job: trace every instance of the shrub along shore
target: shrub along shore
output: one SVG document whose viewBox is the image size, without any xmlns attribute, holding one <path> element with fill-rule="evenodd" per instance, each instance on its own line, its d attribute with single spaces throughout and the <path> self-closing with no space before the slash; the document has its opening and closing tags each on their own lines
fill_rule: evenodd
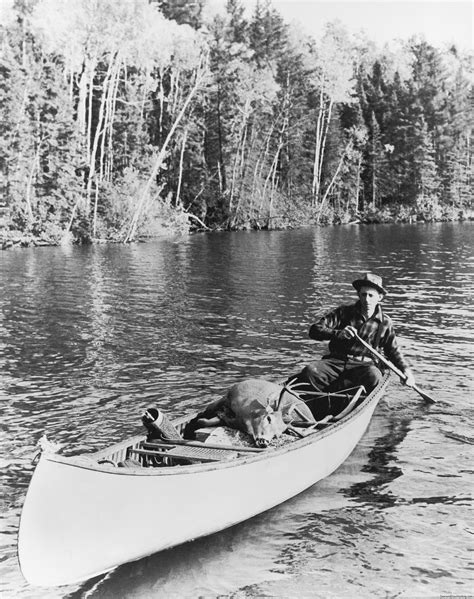
<svg viewBox="0 0 474 599">
<path fill-rule="evenodd" d="M 453 211 L 439 215 L 425 214 L 421 213 L 414 215 L 406 211 L 396 215 L 391 214 L 386 211 L 370 211 L 365 214 L 358 215 L 357 218 L 335 220 L 319 226 L 358 225 L 371 225 L 395 223 L 402 223 L 417 224 L 439 222 L 474 221 L 474 210 L 469 211 Z M 37 247 L 67 245 L 77 243 L 70 234 L 60 239 L 49 237 L 44 233 L 37 236 L 3 228 L 0 232 L 0 249 L 4 250 L 22 247 Z M 152 235 L 140 235 L 133 241 L 146 242 L 152 239 L 204 232 L 223 231 L 219 228 L 212 229 L 202 226 L 190 226 L 187 230 L 182 227 L 163 227 Z M 284 230 L 300 228 L 302 224 L 281 223 L 277 228 L 269 223 L 248 223 L 247 227 L 242 226 L 239 230 Z M 118 243 L 124 243 L 119 239 L 97 239 L 82 240 L 81 243 L 93 244 Z"/>
</svg>

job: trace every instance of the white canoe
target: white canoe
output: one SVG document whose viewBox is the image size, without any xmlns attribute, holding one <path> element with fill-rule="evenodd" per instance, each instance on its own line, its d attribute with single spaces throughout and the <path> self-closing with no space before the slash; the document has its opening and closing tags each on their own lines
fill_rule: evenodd
<svg viewBox="0 0 474 599">
<path fill-rule="evenodd" d="M 76 583 L 106 572 L 122 564 L 224 529 L 271 508 L 298 494 L 330 474 L 341 465 L 353 450 L 363 435 L 388 382 L 388 374 L 379 386 L 358 406 L 343 418 L 302 438 L 280 447 L 271 447 L 257 453 L 242 452 L 230 459 L 170 467 L 118 468 L 110 463 L 98 463 L 105 458 L 117 462 L 126 458 L 127 449 L 138 447 L 145 437 L 133 437 L 103 451 L 71 457 L 45 452 L 41 456 L 30 483 L 21 517 L 18 541 L 18 551 L 21 570 L 26 580 L 32 585 L 51 586 Z M 184 420 L 175 425 L 183 426 Z"/>
</svg>

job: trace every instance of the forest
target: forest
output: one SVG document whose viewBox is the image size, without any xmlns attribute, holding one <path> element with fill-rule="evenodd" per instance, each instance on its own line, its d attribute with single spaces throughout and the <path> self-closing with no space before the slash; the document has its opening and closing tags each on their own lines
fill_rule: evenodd
<svg viewBox="0 0 474 599">
<path fill-rule="evenodd" d="M 352 35 L 338 22 L 328 23 L 320 40 L 285 22 L 269 0 L 256 0 L 254 11 L 248 15 L 239 0 L 228 0 L 220 13 L 210 16 L 205 0 L 73 0 L 64 11 L 65 0 L 5 0 L 0 6 L 0 245 L 4 248 L 16 245 L 135 241 L 163 235 L 198 231 L 290 228 L 311 225 L 458 220 L 473 218 L 472 183 L 473 64 L 471 53 L 455 46 L 437 49 L 420 37 L 379 47 L 364 34 Z"/>
</svg>

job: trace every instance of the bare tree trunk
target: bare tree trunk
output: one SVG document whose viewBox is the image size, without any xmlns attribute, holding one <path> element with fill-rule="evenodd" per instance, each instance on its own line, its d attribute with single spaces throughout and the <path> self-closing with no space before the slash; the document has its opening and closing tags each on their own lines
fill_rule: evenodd
<svg viewBox="0 0 474 599">
<path fill-rule="evenodd" d="M 221 196 L 226 188 L 226 179 L 225 168 L 223 158 L 223 138 L 222 131 L 221 112 L 220 107 L 221 103 L 220 96 L 220 84 L 218 81 L 217 102 L 217 111 L 218 133 L 218 151 L 219 155 L 218 164 L 219 171 L 220 191 Z"/>
<path fill-rule="evenodd" d="M 117 92 L 121 67 L 121 61 L 117 57 L 108 88 L 106 96 L 106 105 L 103 132 L 101 140 L 100 167 L 100 180 L 107 179 L 112 170 L 113 130 Z M 107 151 L 106 150 L 106 141 L 107 143 Z"/>
<path fill-rule="evenodd" d="M 141 130 L 143 124 L 145 111 L 146 98 L 147 98 L 148 91 L 149 73 L 148 68 L 147 70 L 144 79 L 143 91 L 139 120 L 139 130 Z"/>
<path fill-rule="evenodd" d="M 247 140 L 247 123 L 245 123 L 241 141 L 240 150 L 240 157 L 238 157 L 238 180 L 239 180 L 237 196 L 237 203 L 235 209 L 235 214 L 234 223 L 235 223 L 239 213 L 242 201 L 243 183 L 244 174 L 245 170 L 245 152 Z M 237 187 L 235 180 L 233 182 L 234 188 Z"/>
<path fill-rule="evenodd" d="M 273 181 L 277 166 L 280 152 L 283 146 L 281 139 L 280 138 L 280 142 L 278 146 L 273 160 L 270 169 L 266 178 L 262 194 L 261 202 L 259 210 L 259 216 L 263 206 L 263 202 L 265 198 L 268 183 L 271 179 Z"/>
<path fill-rule="evenodd" d="M 31 199 L 33 183 L 33 179 L 38 166 L 40 150 L 42 142 L 40 138 L 31 166 L 25 193 L 25 200 L 27 208 L 28 218 L 31 224 L 33 220 L 33 213 Z"/>
<path fill-rule="evenodd" d="M 263 153 L 259 158 L 256 163 L 253 180 L 252 187 L 252 195 L 254 194 L 254 190 L 256 186 L 257 179 L 260 180 L 263 176 L 263 170 L 266 163 L 267 156 L 269 152 L 269 148 L 273 133 L 276 127 L 277 123 L 275 120 L 272 124 L 267 136 Z M 261 189 L 259 189 L 260 199 L 259 207 L 257 210 L 257 214 L 260 215 L 263 205 L 264 197 Z"/>
<path fill-rule="evenodd" d="M 71 107 L 73 103 L 73 96 L 74 98 L 73 91 L 73 84 L 74 80 L 72 68 L 71 71 L 69 73 L 69 83 L 68 87 L 69 93 L 69 100 Z"/>
<path fill-rule="evenodd" d="M 321 145 L 323 121 L 324 106 L 323 93 L 321 89 L 320 96 L 320 107 L 319 109 L 316 127 L 315 146 L 314 160 L 313 165 L 312 196 L 312 201 L 313 207 L 316 200 L 319 190 L 318 184 L 320 179 L 319 172 Z"/>
<path fill-rule="evenodd" d="M 159 138 L 161 142 L 161 138 L 163 129 L 163 122 L 164 100 L 163 77 L 162 69 L 159 69 L 159 82 L 160 90 L 159 94 L 160 104 L 159 125 L 158 129 L 159 133 Z"/>
<path fill-rule="evenodd" d="M 331 119 L 334 101 L 331 98 L 328 105 L 324 97 L 325 93 L 323 88 L 320 89 L 320 105 L 316 128 L 316 134 L 314 160 L 313 169 L 312 194 L 312 208 L 316 205 L 320 194 L 322 179 L 322 174 L 327 136 Z"/>
<path fill-rule="evenodd" d="M 250 141 L 250 147 L 247 151 L 248 127 L 248 122 L 247 120 L 243 137 L 242 148 L 240 157 L 239 172 L 239 187 L 238 185 L 239 203 L 242 194 L 244 182 L 247 171 L 247 164 L 246 155 L 249 153 L 253 146 L 253 140 Z"/>
<path fill-rule="evenodd" d="M 90 65 L 87 67 L 89 79 L 88 90 L 88 111 L 87 128 L 86 139 L 87 161 L 90 166 L 91 154 L 92 132 L 92 110 L 94 91 L 94 81 L 96 62 L 95 58 L 90 61 Z"/>
<path fill-rule="evenodd" d="M 96 237 L 97 219 L 98 202 L 99 190 L 99 183 L 96 177 L 95 182 L 95 198 L 94 202 L 93 221 L 93 230 L 92 235 L 94 239 Z"/>
<path fill-rule="evenodd" d="M 356 212 L 359 212 L 360 187 L 361 175 L 361 173 L 362 153 L 359 152 L 359 156 L 357 166 L 356 187 L 356 195 L 355 208 Z"/>
<path fill-rule="evenodd" d="M 372 206 L 374 210 L 376 206 L 376 164 L 375 149 L 375 145 L 373 148 L 372 170 Z"/>
<path fill-rule="evenodd" d="M 77 123 L 78 129 L 81 135 L 86 135 L 86 112 L 87 92 L 88 88 L 87 81 L 87 74 L 85 69 L 80 76 L 78 85 L 79 91 L 77 110 Z"/>
<path fill-rule="evenodd" d="M 187 138 L 187 130 L 185 130 L 183 136 L 180 155 L 179 170 L 178 185 L 176 195 L 175 206 L 181 206 L 180 195 L 182 181 L 183 163 L 184 158 L 184 154 Z"/>
<path fill-rule="evenodd" d="M 221 168 L 221 163 L 222 162 L 218 161 L 217 166 L 218 175 L 219 187 L 219 192 L 221 196 L 223 192 L 223 184 Z"/>
<path fill-rule="evenodd" d="M 129 226 L 127 234 L 124 241 L 129 242 L 134 238 L 140 217 L 144 206 L 147 200 L 152 185 L 155 180 L 165 158 L 168 145 L 172 138 L 176 129 L 184 115 L 187 108 L 202 82 L 204 70 L 204 65 L 198 68 L 202 72 L 197 72 L 195 82 L 174 122 L 156 158 L 154 166 L 146 184 L 144 188 Z"/>
<path fill-rule="evenodd" d="M 472 165 L 471 142 L 471 137 L 470 132 L 466 132 L 466 143 L 465 166 L 465 178 L 466 184 L 464 187 L 468 190 L 472 190 L 472 183 L 471 183 L 473 168 L 472 170 Z M 461 208 L 465 207 L 464 206 L 464 201 L 465 191 L 464 194 L 461 194 Z M 466 207 L 467 209 L 469 206 L 469 202 L 468 200 Z"/>
<path fill-rule="evenodd" d="M 329 107 L 327 110 L 327 114 L 322 141 L 320 156 L 319 160 L 320 160 L 319 168 L 318 170 L 319 174 L 318 189 L 322 188 L 321 187 L 322 177 L 322 172 L 324 157 L 327 138 L 331 117 L 333 105 L 333 100 L 331 99 L 329 103 Z"/>
<path fill-rule="evenodd" d="M 254 198 L 257 192 L 256 186 L 257 178 L 257 174 L 259 167 L 260 158 L 259 157 L 256 161 L 253 173 L 250 197 L 249 213 L 251 214 L 254 208 Z"/>
<path fill-rule="evenodd" d="M 328 134 L 329 128 L 329 124 L 331 121 L 332 108 L 334 104 L 333 100 L 330 100 L 329 104 L 329 108 L 327 110 L 327 114 L 324 129 L 323 139 L 321 147 L 321 153 L 319 157 L 319 187 L 321 187 L 321 179 L 323 168 L 324 154 L 326 150 L 326 142 Z"/>
<path fill-rule="evenodd" d="M 270 197 L 269 210 L 269 223 L 273 216 L 272 214 L 273 210 L 273 206 L 274 198 L 276 187 L 276 176 L 277 170 L 276 166 L 276 162 L 275 165 L 273 169 L 272 181 Z M 283 146 L 283 144 L 281 144 L 278 154 L 279 154 Z"/>
<path fill-rule="evenodd" d="M 327 198 L 337 178 L 347 153 L 353 142 L 349 142 L 346 147 L 339 161 L 338 165 L 334 174 L 326 190 L 319 206 L 317 220 L 318 224 Z"/>
<path fill-rule="evenodd" d="M 243 118 L 240 129 L 238 145 L 237 145 L 232 172 L 232 176 L 229 197 L 229 218 L 233 220 L 232 215 L 232 211 L 233 199 L 236 186 L 237 173 L 239 165 L 241 165 L 241 154 L 244 155 L 244 147 L 246 135 L 245 136 L 248 110 L 251 102 L 247 99 L 243 113 Z M 240 197 L 237 204 L 240 205 Z M 237 218 L 237 212 L 234 217 Z M 236 212 L 238 209 L 237 205 Z"/>
<path fill-rule="evenodd" d="M 205 230 L 210 231 L 211 229 L 198 217 L 190 213 L 187 214 L 187 215 L 189 219 L 194 220 L 200 224 Z"/>
<path fill-rule="evenodd" d="M 172 101 L 170 106 L 171 110 L 171 115 L 174 116 L 178 110 L 181 93 L 180 92 L 180 72 L 176 73 L 173 73 L 171 90 L 172 92 Z"/>
<path fill-rule="evenodd" d="M 88 178 L 86 195 L 87 201 L 87 206 L 90 206 L 91 191 L 92 187 L 92 182 L 96 175 L 96 166 L 95 166 L 98 147 L 99 145 L 99 141 L 103 132 L 103 125 L 106 101 L 107 94 L 109 93 L 109 84 L 115 64 L 115 56 L 109 64 L 109 66 L 102 86 L 103 90 L 102 92 L 99 110 L 98 120 L 95 131 L 89 165 L 89 178 Z"/>
</svg>

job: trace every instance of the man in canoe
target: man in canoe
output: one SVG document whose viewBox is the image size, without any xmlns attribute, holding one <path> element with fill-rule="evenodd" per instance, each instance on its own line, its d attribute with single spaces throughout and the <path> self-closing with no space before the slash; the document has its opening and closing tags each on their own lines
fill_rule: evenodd
<svg viewBox="0 0 474 599">
<path fill-rule="evenodd" d="M 382 311 L 381 303 L 386 294 L 381 277 L 372 273 L 368 273 L 352 282 L 359 299 L 354 303 L 340 306 L 324 315 L 310 327 L 309 337 L 318 341 L 329 340 L 329 353 L 320 360 L 309 364 L 305 367 L 300 376 L 319 391 L 335 391 L 346 387 L 363 385 L 368 393 L 376 387 L 382 376 L 373 353 L 359 340 L 357 336 L 391 361 L 403 375 L 402 382 L 412 388 L 415 384 L 415 380 L 399 348 L 391 318 Z"/>
</svg>

